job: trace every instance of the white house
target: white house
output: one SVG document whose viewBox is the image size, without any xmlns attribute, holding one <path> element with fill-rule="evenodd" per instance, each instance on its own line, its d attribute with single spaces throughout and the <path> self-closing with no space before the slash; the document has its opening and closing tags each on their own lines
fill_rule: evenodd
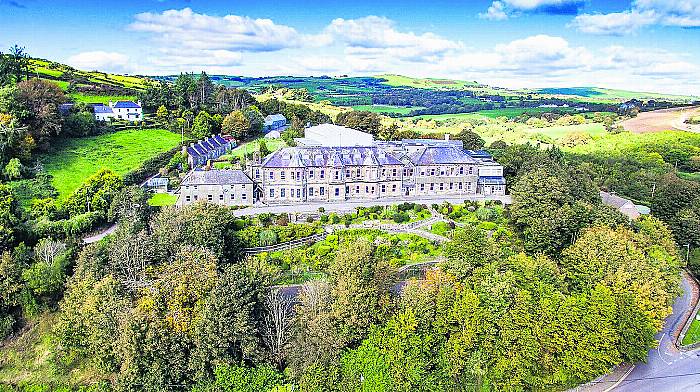
<svg viewBox="0 0 700 392">
<path fill-rule="evenodd" d="M 295 140 L 299 146 L 314 147 L 348 147 L 359 146 L 366 147 L 374 145 L 374 138 L 371 134 L 345 127 L 332 124 L 323 124 L 311 127 L 305 129 L 304 138 L 296 138 Z"/>
<path fill-rule="evenodd" d="M 100 104 L 94 105 L 94 111 L 95 119 L 99 121 L 108 121 L 112 118 L 122 120 L 126 120 L 132 122 L 142 121 L 143 117 L 141 101 L 135 103 L 132 101 L 119 101 L 115 102 L 109 101 L 109 105 Z"/>
</svg>

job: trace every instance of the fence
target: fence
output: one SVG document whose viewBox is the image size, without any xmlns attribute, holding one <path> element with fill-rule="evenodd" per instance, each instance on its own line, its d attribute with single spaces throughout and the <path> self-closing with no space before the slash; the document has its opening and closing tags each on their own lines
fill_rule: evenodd
<svg viewBox="0 0 700 392">
<path fill-rule="evenodd" d="M 324 240 L 329 233 L 321 233 L 283 243 L 268 246 L 249 248 L 245 249 L 241 252 L 246 255 L 251 255 L 258 254 L 264 252 L 273 252 L 287 250 L 296 248 L 305 245 L 307 245 Z"/>
</svg>

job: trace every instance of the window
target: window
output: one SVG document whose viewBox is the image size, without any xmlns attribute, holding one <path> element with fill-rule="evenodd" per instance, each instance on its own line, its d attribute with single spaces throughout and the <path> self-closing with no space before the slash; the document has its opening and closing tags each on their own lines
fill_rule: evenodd
<svg viewBox="0 0 700 392">
<path fill-rule="evenodd" d="M 381 192 L 384 193 L 386 192 L 386 185 L 382 184 L 381 187 Z"/>
<path fill-rule="evenodd" d="M 198 199 L 198 195 L 194 195 L 194 200 L 197 201 Z"/>
<path fill-rule="evenodd" d="M 439 190 L 442 191 L 444 190 L 444 183 L 440 183 L 439 186 Z"/>
<path fill-rule="evenodd" d="M 443 176 L 445 175 L 445 173 L 444 169 L 440 171 L 440 175 Z"/>
<path fill-rule="evenodd" d="M 392 171 L 392 176 L 395 177 L 397 176 L 397 170 L 395 167 Z"/>
<path fill-rule="evenodd" d="M 310 197 L 314 196 L 314 190 L 311 186 L 308 190 L 308 193 Z"/>
<path fill-rule="evenodd" d="M 301 177 L 301 173 L 302 172 L 298 171 L 296 173 L 296 178 L 297 180 L 301 180 L 302 176 Z"/>
<path fill-rule="evenodd" d="M 430 191 L 433 191 L 434 189 L 434 183 L 431 183 L 430 186 Z"/>
<path fill-rule="evenodd" d="M 298 189 L 296 191 L 296 197 L 299 198 L 301 197 L 301 191 L 302 190 Z"/>
<path fill-rule="evenodd" d="M 457 184 L 459 185 L 458 186 L 459 190 L 462 190 L 463 188 L 463 183 L 461 182 Z"/>
<path fill-rule="evenodd" d="M 459 174 L 462 175 L 464 174 L 464 169 L 465 168 L 461 167 L 459 169 Z"/>
<path fill-rule="evenodd" d="M 269 173 L 269 177 L 272 181 L 274 178 L 274 172 L 270 171 Z"/>
<path fill-rule="evenodd" d="M 282 188 L 281 191 L 281 195 L 279 196 L 284 197 L 285 197 L 286 191 L 286 189 Z"/>
<path fill-rule="evenodd" d="M 425 176 L 425 171 L 423 170 L 421 170 L 421 176 Z"/>
<path fill-rule="evenodd" d="M 351 172 L 348 168 L 346 171 L 346 174 L 345 174 L 347 178 L 350 178 L 351 176 Z"/>
<path fill-rule="evenodd" d="M 339 188 L 335 188 L 335 196 L 339 196 L 339 192 L 340 190 Z"/>
<path fill-rule="evenodd" d="M 323 179 L 325 175 L 325 170 L 321 170 L 320 173 L 320 178 Z"/>
<path fill-rule="evenodd" d="M 369 186 L 366 186 L 365 193 L 369 193 Z"/>
<path fill-rule="evenodd" d="M 280 178 L 284 180 L 286 178 L 286 174 L 285 171 L 282 171 L 280 174 Z"/>
<path fill-rule="evenodd" d="M 219 201 L 223 201 L 224 200 L 224 196 L 225 195 L 221 194 L 219 196 Z"/>
<path fill-rule="evenodd" d="M 420 190 L 423 191 L 425 190 L 425 184 L 420 184 Z"/>
<path fill-rule="evenodd" d="M 241 196 L 242 200 L 246 200 L 247 198 L 247 194 L 245 193 L 244 192 Z"/>
<path fill-rule="evenodd" d="M 386 174 L 386 169 L 382 169 L 381 174 L 381 175 L 383 178 Z"/>
<path fill-rule="evenodd" d="M 469 174 L 473 174 L 473 167 L 469 167 Z"/>
<path fill-rule="evenodd" d="M 452 190 L 453 190 L 453 184 L 451 181 L 449 184 L 449 189 Z"/>
<path fill-rule="evenodd" d="M 186 201 L 189 202 L 191 201 L 191 196 L 189 195 L 186 196 Z"/>
<path fill-rule="evenodd" d="M 271 198 L 274 197 L 275 194 L 274 189 L 270 189 L 269 194 Z"/>
<path fill-rule="evenodd" d="M 339 172 L 337 169 L 335 172 L 334 179 L 337 180 L 339 179 Z"/>
<path fill-rule="evenodd" d="M 324 196 L 325 192 L 325 188 L 324 187 L 320 187 L 319 192 L 320 196 Z"/>
<path fill-rule="evenodd" d="M 207 196 L 208 200 L 209 201 L 213 201 L 213 194 L 212 196 L 211 194 Z"/>
<path fill-rule="evenodd" d="M 309 178 L 314 178 L 314 171 L 313 169 L 309 171 Z"/>
<path fill-rule="evenodd" d="M 431 169 L 430 171 L 430 175 L 433 176 L 435 175 L 435 169 Z"/>
<path fill-rule="evenodd" d="M 393 184 L 392 187 L 392 192 L 393 192 L 395 193 L 397 188 L 396 184 Z"/>
<path fill-rule="evenodd" d="M 356 175 L 358 178 L 361 177 L 361 169 L 359 168 L 357 168 L 356 173 Z"/>
<path fill-rule="evenodd" d="M 230 199 L 233 200 L 235 199 L 235 194 L 233 193 L 230 194 Z"/>
<path fill-rule="evenodd" d="M 258 179 L 260 178 L 260 170 L 258 169 L 256 169 L 255 174 L 255 178 Z"/>
<path fill-rule="evenodd" d="M 358 186 L 360 185 L 356 186 L 355 193 L 358 194 L 360 193 L 360 186 Z"/>
</svg>

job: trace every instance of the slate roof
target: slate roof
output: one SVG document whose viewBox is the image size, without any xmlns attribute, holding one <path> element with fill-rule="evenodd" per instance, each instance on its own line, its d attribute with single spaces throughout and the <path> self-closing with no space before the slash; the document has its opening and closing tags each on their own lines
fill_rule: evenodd
<svg viewBox="0 0 700 392">
<path fill-rule="evenodd" d="M 112 108 L 106 105 L 96 105 L 92 108 L 94 109 L 94 113 L 99 114 L 112 114 L 113 112 Z"/>
<path fill-rule="evenodd" d="M 181 185 L 187 186 L 200 185 L 222 185 L 245 184 L 252 184 L 253 182 L 243 171 L 239 170 L 194 170 L 187 174 L 181 183 Z"/>
<path fill-rule="evenodd" d="M 214 135 L 214 136 L 200 141 L 194 144 L 187 147 L 187 153 L 192 156 L 199 156 L 206 155 L 213 150 L 215 150 L 224 146 L 229 143 L 223 136 L 219 135 Z"/>
<path fill-rule="evenodd" d="M 603 202 L 603 204 L 619 209 L 630 203 L 633 207 L 634 203 L 627 199 L 621 197 L 617 195 L 602 191 L 600 191 L 600 195 Z"/>
<path fill-rule="evenodd" d="M 460 148 L 448 145 L 444 145 L 442 146 L 429 146 L 409 154 L 411 161 L 416 165 L 457 164 L 474 164 L 478 162 L 466 152 Z"/>
<path fill-rule="evenodd" d="M 292 147 L 279 150 L 270 155 L 263 161 L 262 166 L 269 168 L 304 167 L 328 167 L 361 166 L 402 165 L 402 163 L 393 155 L 376 147 Z"/>
<path fill-rule="evenodd" d="M 287 122 L 286 118 L 281 114 L 276 114 L 272 115 L 269 115 L 265 117 L 264 122 L 266 125 L 270 125 L 274 122 L 278 121 L 282 121 Z"/>
<path fill-rule="evenodd" d="M 142 108 L 138 104 L 133 102 L 134 101 L 118 101 L 114 106 L 114 108 Z"/>
</svg>

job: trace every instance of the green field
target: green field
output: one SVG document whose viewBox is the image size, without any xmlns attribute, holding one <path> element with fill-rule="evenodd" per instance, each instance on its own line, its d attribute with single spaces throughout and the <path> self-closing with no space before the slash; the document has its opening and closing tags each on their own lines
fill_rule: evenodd
<svg viewBox="0 0 700 392">
<path fill-rule="evenodd" d="M 241 158 L 246 154 L 254 152 L 259 150 L 259 141 L 264 140 L 268 150 L 272 152 L 282 148 L 287 147 L 286 142 L 281 139 L 267 139 L 262 136 L 247 143 L 242 144 L 233 150 L 231 153 L 221 157 L 222 160 L 225 160 L 233 158 Z"/>
<path fill-rule="evenodd" d="M 100 103 L 107 104 L 111 101 L 115 102 L 121 100 L 129 100 L 134 101 L 137 99 L 136 96 L 130 95 L 88 95 L 80 93 L 74 93 L 69 95 L 75 102 L 90 103 Z"/>
<path fill-rule="evenodd" d="M 424 107 L 416 106 L 409 107 L 405 107 L 385 105 L 358 105 L 351 107 L 357 111 L 365 111 L 377 113 L 384 113 L 409 114 L 412 110 L 424 109 Z"/>
<path fill-rule="evenodd" d="M 148 201 L 149 206 L 159 207 L 170 206 L 175 205 L 177 200 L 177 196 L 166 193 L 155 193 Z"/>
<path fill-rule="evenodd" d="M 414 78 L 398 75 L 386 74 L 388 75 L 380 75 L 375 77 L 385 79 L 384 85 L 385 84 L 398 87 L 405 86 L 417 88 L 440 89 L 462 89 L 468 87 L 475 87 L 480 85 L 476 82 L 464 81 L 459 80 L 437 79 L 430 78 L 424 79 Z"/>
<path fill-rule="evenodd" d="M 530 128 L 525 130 L 525 132 L 532 133 L 543 134 L 554 139 L 558 139 L 575 132 L 580 133 L 586 133 L 594 136 L 606 134 L 606 130 L 603 124 L 597 123 L 587 123 L 587 124 L 564 126 L 555 126 L 543 128 Z"/>
<path fill-rule="evenodd" d="M 47 172 L 53 176 L 53 184 L 62 198 L 66 197 L 82 184 L 89 177 L 102 168 L 108 168 L 121 175 L 137 168 L 146 160 L 158 154 L 177 146 L 180 140 L 180 135 L 161 129 L 150 129 L 148 130 L 128 130 L 92 137 L 69 139 L 57 144 L 52 152 L 44 154 L 40 158 Z"/>
<path fill-rule="evenodd" d="M 570 108 L 544 108 L 537 107 L 533 108 L 506 108 L 489 110 L 485 110 L 469 113 L 446 114 L 434 115 L 426 115 L 410 117 L 412 119 L 424 119 L 429 120 L 444 121 L 452 119 L 465 119 L 483 117 L 495 118 L 504 117 L 513 118 L 525 113 L 533 113 L 537 114 L 541 113 L 558 112 L 572 112 L 576 109 Z"/>
</svg>

